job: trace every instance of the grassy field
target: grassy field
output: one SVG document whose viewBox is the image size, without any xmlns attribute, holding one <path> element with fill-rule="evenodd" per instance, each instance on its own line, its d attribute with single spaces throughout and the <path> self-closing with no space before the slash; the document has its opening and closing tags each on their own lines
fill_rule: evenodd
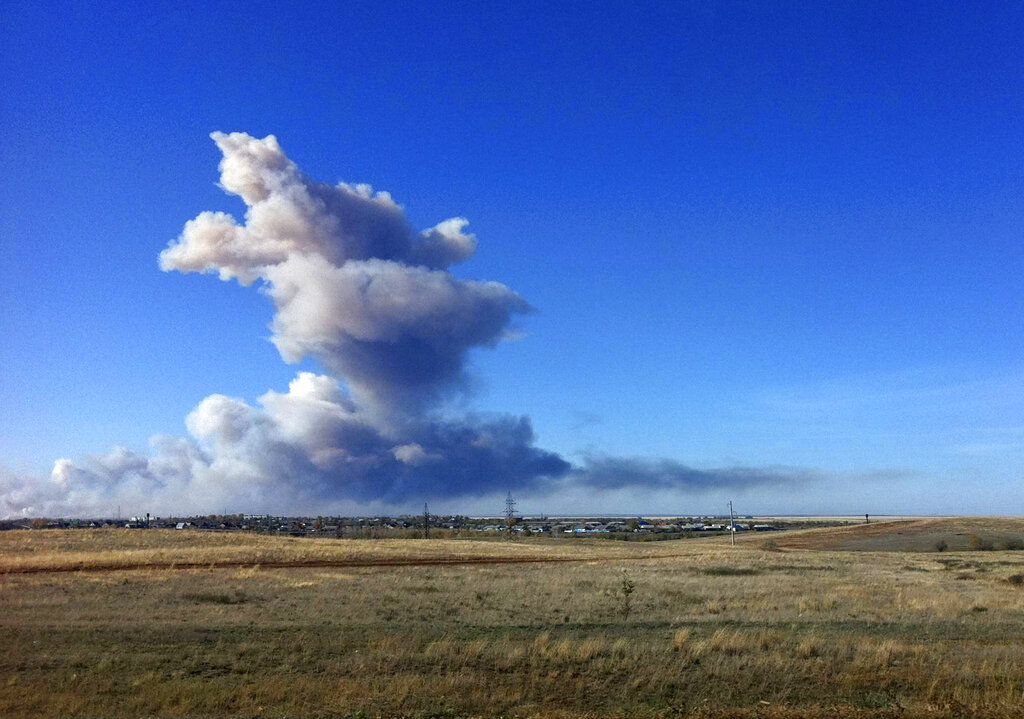
<svg viewBox="0 0 1024 719">
<path fill-rule="evenodd" d="M 596 541 L 314 540 L 234 534 L 115 530 L 6 532 L 0 535 L 0 626 L 6 641 L 0 660 L 0 715 L 7 717 L 325 717 L 329 716 L 708 717 L 1024 717 L 1024 551 L 923 551 L 917 536 L 963 536 L 1024 537 L 1024 523 L 1014 520 L 923 520 L 934 524 L 893 523 L 770 536 L 747 535 L 732 548 L 727 539 L 640 543 Z M 880 542 L 887 537 L 893 551 L 867 551 L 857 542 Z M 863 551 L 837 550 L 846 542 Z"/>
</svg>

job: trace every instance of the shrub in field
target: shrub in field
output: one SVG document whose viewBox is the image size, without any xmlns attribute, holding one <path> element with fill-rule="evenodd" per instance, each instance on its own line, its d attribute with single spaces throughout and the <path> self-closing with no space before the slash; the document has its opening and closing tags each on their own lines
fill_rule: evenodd
<svg viewBox="0 0 1024 719">
<path fill-rule="evenodd" d="M 1010 584 L 1017 586 L 1024 586 L 1024 574 L 1017 573 L 1009 576 L 1007 580 Z"/>
<path fill-rule="evenodd" d="M 1017 551 L 1024 550 L 1024 539 L 1018 538 L 1012 538 L 1004 541 L 1002 547 L 1006 550 Z"/>
<path fill-rule="evenodd" d="M 975 534 L 971 534 L 968 538 L 968 549 L 972 551 L 990 551 L 994 549 L 994 545 L 992 541 Z"/>
<path fill-rule="evenodd" d="M 945 552 L 948 548 L 948 543 L 944 540 L 939 540 L 935 545 L 935 550 L 938 552 Z"/>
</svg>

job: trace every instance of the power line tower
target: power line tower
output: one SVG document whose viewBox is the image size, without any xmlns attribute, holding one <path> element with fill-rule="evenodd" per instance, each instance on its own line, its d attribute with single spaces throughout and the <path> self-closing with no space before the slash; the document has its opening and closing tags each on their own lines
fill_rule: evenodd
<svg viewBox="0 0 1024 719">
<path fill-rule="evenodd" d="M 516 509 L 516 503 L 509 490 L 505 502 L 505 514 L 508 537 L 512 538 L 512 526 L 515 519 Z"/>
</svg>

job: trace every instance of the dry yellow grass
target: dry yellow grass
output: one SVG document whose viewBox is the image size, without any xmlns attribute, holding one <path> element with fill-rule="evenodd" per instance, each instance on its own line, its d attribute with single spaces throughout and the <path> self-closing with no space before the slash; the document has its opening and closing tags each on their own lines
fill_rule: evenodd
<svg viewBox="0 0 1024 719">
<path fill-rule="evenodd" d="M 237 532 L 214 532 L 155 530 L 96 529 L 92 530 L 65 530 L 13 531 L 0 533 L 0 573 L 40 569 L 143 568 L 148 566 L 285 564 L 290 563 L 393 563 L 427 561 L 602 559 L 621 557 L 663 556 L 679 552 L 678 544 L 648 543 L 636 546 L 617 542 L 574 542 L 570 541 L 510 542 L 479 540 L 423 540 L 389 539 L 372 540 L 322 538 L 317 540 Z"/>
<path fill-rule="evenodd" d="M 649 544 L 597 542 L 517 543 L 450 541 L 315 541 L 242 535 L 192 535 L 200 545 L 190 546 L 184 533 L 11 532 L 0 537 L 0 565 L 13 566 L 121 561 L 213 561 L 233 556 L 251 564 L 239 567 L 11 574 L 0 577 L 0 623 L 8 648 L 0 658 L 0 715 L 12 717 L 269 716 L 518 716 L 522 717 L 815 716 L 1024 717 L 1024 589 L 1008 580 L 1024 570 L 1024 552 L 986 552 L 927 554 L 763 550 L 749 541 L 734 548 L 707 540 Z M 266 568 L 256 558 L 417 559 L 444 557 L 572 558 L 575 552 L 591 561 L 492 565 Z M 623 568 L 636 584 L 628 619 L 620 611 Z"/>
</svg>

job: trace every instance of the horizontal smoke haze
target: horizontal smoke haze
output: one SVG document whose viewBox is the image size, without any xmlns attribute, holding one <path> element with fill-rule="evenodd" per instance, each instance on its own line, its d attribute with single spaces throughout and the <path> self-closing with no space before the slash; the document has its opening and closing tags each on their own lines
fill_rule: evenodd
<svg viewBox="0 0 1024 719">
<path fill-rule="evenodd" d="M 422 232 L 411 228 L 401 207 L 385 192 L 374 192 L 368 185 L 326 185 L 307 178 L 285 154 L 275 137 L 212 133 L 221 153 L 220 186 L 246 203 L 244 223 L 224 212 L 201 212 L 158 257 L 163 271 L 208 273 L 249 286 L 258 282 L 274 306 L 271 339 L 286 363 L 313 357 L 334 376 L 300 372 L 285 393 L 267 391 L 254 407 L 239 399 L 217 394 L 204 398 L 185 419 L 188 437 L 155 436 L 146 456 L 121 447 L 77 461 L 58 459 L 48 480 L 0 471 L 0 513 L 7 515 L 108 515 L 117 504 L 178 513 L 202 513 L 229 506 L 249 511 L 322 513 L 346 507 L 408 507 L 421 500 L 463 500 L 519 491 L 542 497 L 568 490 L 656 489 L 694 493 L 716 488 L 785 485 L 808 478 L 807 473 L 750 469 L 697 470 L 673 461 L 589 457 L 577 468 L 556 453 L 538 448 L 529 418 L 512 416 L 452 416 L 444 410 L 466 384 L 466 359 L 473 347 L 493 348 L 510 335 L 513 317 L 532 311 L 527 301 L 501 283 L 457 279 L 447 268 L 472 256 L 478 244 L 462 217 L 449 218 Z"/>
</svg>

